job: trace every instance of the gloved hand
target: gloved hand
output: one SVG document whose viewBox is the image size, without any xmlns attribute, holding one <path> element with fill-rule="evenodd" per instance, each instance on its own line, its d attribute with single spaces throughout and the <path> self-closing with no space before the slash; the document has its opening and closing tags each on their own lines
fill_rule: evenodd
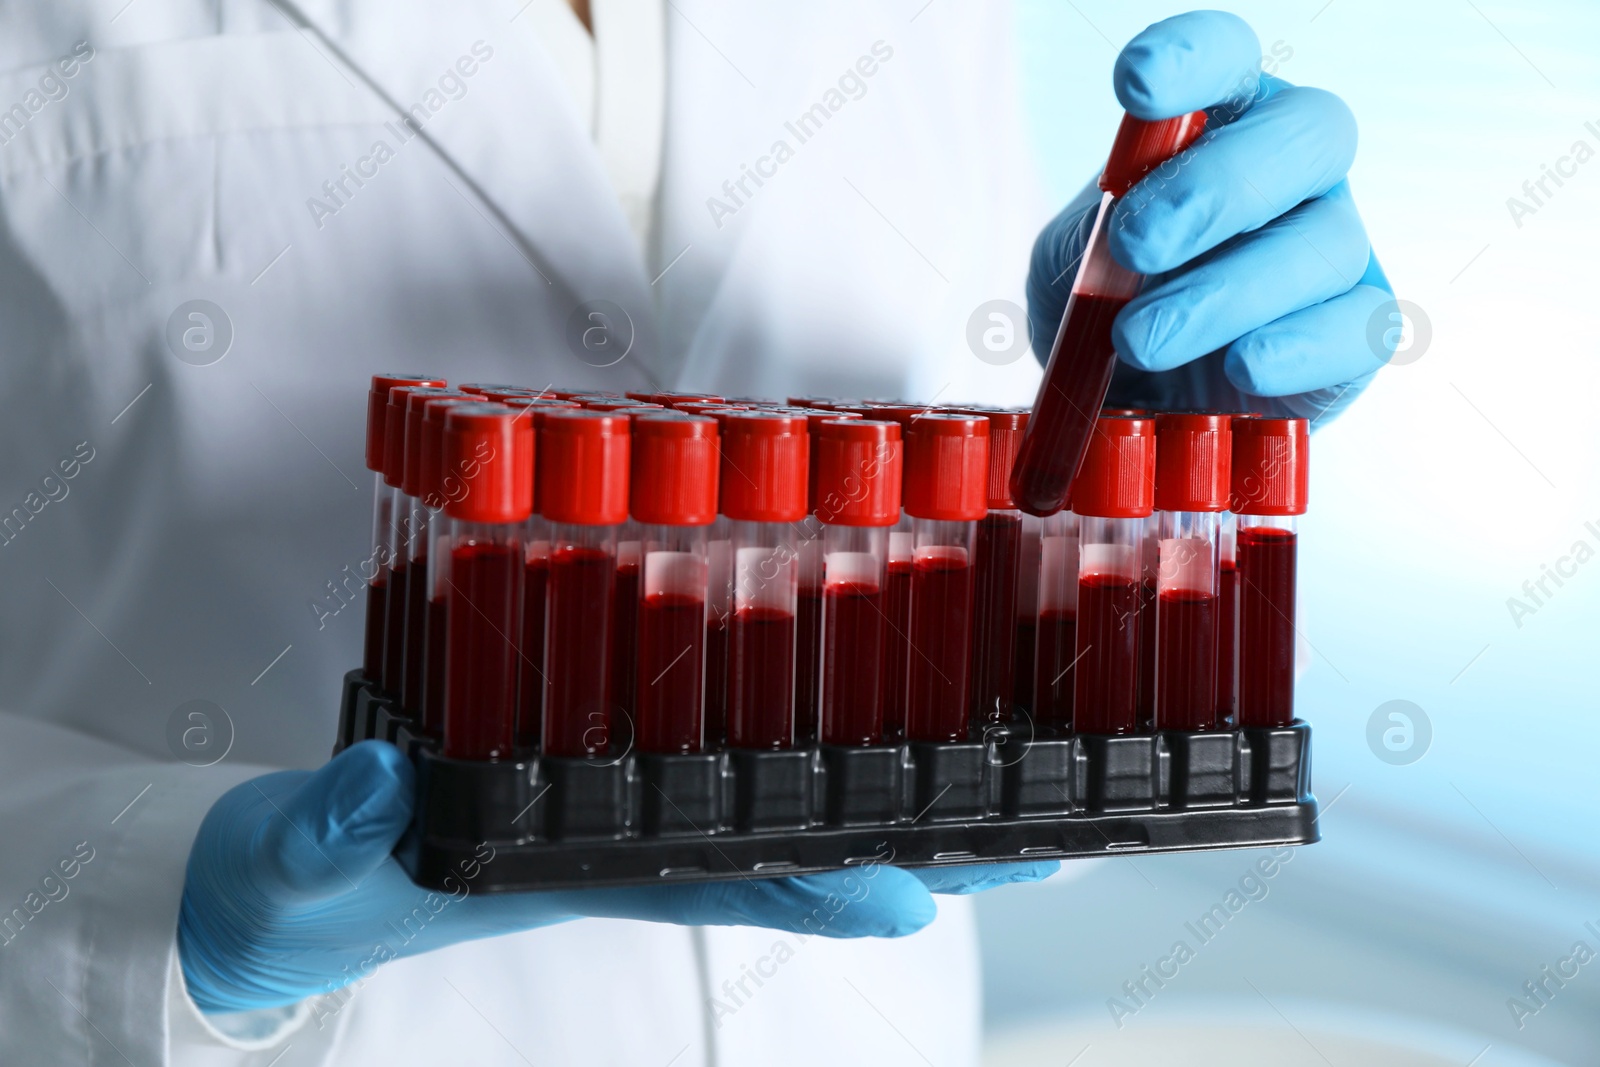
<svg viewBox="0 0 1600 1067">
<path fill-rule="evenodd" d="M 1148 176 L 1117 203 L 1111 220 L 1110 249 L 1118 263 L 1149 276 L 1142 292 L 1117 316 L 1113 336 L 1119 359 L 1108 400 L 1110 406 L 1244 410 L 1327 421 L 1346 408 L 1393 352 L 1368 344 L 1368 323 L 1394 296 L 1369 244 L 1345 178 L 1357 145 L 1356 123 L 1342 100 L 1322 90 L 1295 86 L 1260 72 L 1260 43 L 1246 22 L 1222 11 L 1198 11 L 1160 21 L 1138 34 L 1120 54 L 1114 68 L 1114 90 L 1124 109 L 1142 119 L 1167 118 L 1206 107 L 1208 129 L 1175 170 Z M 1027 286 L 1033 345 L 1042 360 L 1049 354 L 1101 195 L 1092 183 L 1037 237 Z"/>
<path fill-rule="evenodd" d="M 430 892 L 413 885 L 389 853 L 411 820 L 414 785 L 411 765 L 392 744 L 365 741 L 346 750 L 316 772 L 287 771 L 269 774 L 235 787 L 218 800 L 203 821 L 190 854 L 177 934 L 181 961 L 189 993 L 205 1013 L 241 1011 L 289 1004 L 342 987 L 382 962 L 459 943 L 594 915 L 694 925 L 750 925 L 832 937 L 903 936 L 926 926 L 937 914 L 930 892 L 961 893 L 1043 878 L 1059 868 L 1055 861 L 911 871 L 880 865 L 809 876 L 646 887 L 503 894 L 474 893 L 471 880 L 478 871 L 463 871 L 458 891 Z"/>
</svg>

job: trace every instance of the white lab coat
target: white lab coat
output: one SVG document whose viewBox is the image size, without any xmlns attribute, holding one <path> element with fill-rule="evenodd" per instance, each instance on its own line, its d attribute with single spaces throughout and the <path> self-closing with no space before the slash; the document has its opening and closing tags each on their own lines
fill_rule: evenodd
<svg viewBox="0 0 1600 1067">
<path fill-rule="evenodd" d="M 329 593 L 365 556 L 371 476 L 361 467 L 364 388 L 373 370 L 418 368 L 466 380 L 882 395 L 1024 401 L 1037 380 L 1031 360 L 994 368 L 967 349 L 967 317 L 983 301 L 1021 298 L 1029 240 L 1045 218 L 1018 135 L 1009 19 L 997 4 L 740 4 L 674 0 L 666 13 L 667 111 L 655 242 L 642 258 L 593 149 L 514 1 L 302 0 L 303 23 L 262 0 L 58 0 L 0 18 L 0 742 L 0 991 L 0 1062 L 37 1064 L 489 1064 L 974 1063 L 978 1041 L 977 961 L 969 909 L 949 897 L 929 930 L 900 942 L 808 942 L 774 969 L 774 932 L 590 921 L 445 950 L 386 966 L 339 1010 L 253 1019 L 260 1042 L 214 1032 L 191 1008 L 174 964 L 174 921 L 193 829 L 216 794 L 269 766 L 317 766 L 331 743 L 339 675 L 358 661 L 363 611 Z M 574 306 L 595 299 L 624 307 L 636 333 L 628 358 L 604 370 L 579 362 L 563 339 Z M 228 756 L 205 770 L 174 761 L 168 719 L 192 699 L 220 705 L 235 729 Z M 233 340 L 221 361 L 179 360 L 167 339 L 169 316 L 202 298 L 225 310 Z M 422 136 L 401 142 L 397 109 L 433 100 Z M 859 98 L 829 96 L 844 72 L 877 53 Z M 759 964 L 776 975 L 735 1005 L 723 987 Z M 803 143 L 785 126 L 820 102 L 828 115 Z M 772 175 L 731 199 L 746 166 Z M 763 162 L 784 139 L 793 156 Z"/>
</svg>

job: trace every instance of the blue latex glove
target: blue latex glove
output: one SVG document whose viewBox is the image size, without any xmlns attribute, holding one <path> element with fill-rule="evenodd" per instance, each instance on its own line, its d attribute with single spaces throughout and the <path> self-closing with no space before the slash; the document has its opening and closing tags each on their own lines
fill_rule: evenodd
<svg viewBox="0 0 1600 1067">
<path fill-rule="evenodd" d="M 926 926 L 937 914 L 930 892 L 962 893 L 1044 878 L 1060 867 L 1055 861 L 914 871 L 881 865 L 800 877 L 647 887 L 503 894 L 472 892 L 479 869 L 467 869 L 452 893 L 423 891 L 412 883 L 389 853 L 411 820 L 414 785 L 411 765 L 392 744 L 365 741 L 346 750 L 316 772 L 287 771 L 269 774 L 237 786 L 218 800 L 202 823 L 189 858 L 178 931 L 180 956 L 190 995 L 205 1013 L 241 1011 L 289 1004 L 342 987 L 386 961 L 459 943 L 590 916 L 700 925 L 749 925 L 831 937 L 902 936 Z"/>
<path fill-rule="evenodd" d="M 1368 321 L 1394 307 L 1392 290 L 1374 256 L 1345 178 L 1356 149 L 1356 123 L 1342 100 L 1322 90 L 1296 86 L 1261 73 L 1258 39 L 1245 21 L 1224 12 L 1200 10 L 1158 22 L 1137 35 L 1120 54 L 1114 68 L 1115 95 L 1127 112 L 1148 120 L 1207 108 L 1207 130 L 1172 176 L 1147 177 L 1118 202 L 1111 221 L 1110 250 L 1118 263 L 1149 276 L 1144 289 L 1117 317 L 1113 335 L 1119 359 L 1107 404 L 1165 410 L 1188 408 L 1243 410 L 1326 421 L 1344 410 L 1393 352 L 1369 345 Z M 1048 357 L 1101 194 L 1092 184 L 1043 230 L 1034 246 L 1028 288 L 1033 344 L 1042 361 Z"/>
</svg>

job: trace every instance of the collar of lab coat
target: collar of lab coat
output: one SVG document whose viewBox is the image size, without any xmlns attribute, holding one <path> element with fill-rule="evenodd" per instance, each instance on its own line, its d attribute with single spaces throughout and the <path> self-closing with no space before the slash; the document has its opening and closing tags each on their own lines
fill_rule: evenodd
<svg viewBox="0 0 1600 1067">
<path fill-rule="evenodd" d="M 590 136 L 569 105 L 551 61 L 531 31 L 506 11 L 478 3 L 435 4 L 425 0 L 270 0 L 347 79 L 383 100 L 399 120 L 466 57 L 478 66 L 465 91 L 422 124 L 420 144 L 437 153 L 454 173 L 441 196 L 462 196 L 527 262 L 531 274 L 573 307 L 600 299 L 624 307 L 634 324 L 636 358 L 643 367 L 657 367 L 654 310 L 640 252 Z M 506 129 L 495 121 L 508 113 L 519 115 L 515 128 Z M 493 52 L 487 61 L 479 59 L 485 46 Z"/>
</svg>

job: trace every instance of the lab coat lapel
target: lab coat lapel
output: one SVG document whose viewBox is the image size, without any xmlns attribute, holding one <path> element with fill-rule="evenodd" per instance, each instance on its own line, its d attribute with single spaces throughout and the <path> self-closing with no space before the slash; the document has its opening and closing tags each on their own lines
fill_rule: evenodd
<svg viewBox="0 0 1600 1067">
<path fill-rule="evenodd" d="M 611 301 L 625 309 L 634 324 L 634 359 L 653 373 L 656 366 L 654 311 L 640 253 L 587 132 L 570 106 L 548 58 L 526 25 L 515 20 L 518 4 L 461 0 L 445 5 L 422 0 L 270 0 L 292 19 L 302 18 L 356 68 L 352 80 L 368 79 L 379 93 L 418 120 L 423 134 L 458 170 L 440 196 L 464 195 L 528 261 L 535 284 L 549 287 L 557 300 L 574 308 L 589 301 Z M 503 125 L 506 115 L 517 116 L 513 128 Z M 325 43 L 306 33 L 319 49 Z"/>
</svg>

